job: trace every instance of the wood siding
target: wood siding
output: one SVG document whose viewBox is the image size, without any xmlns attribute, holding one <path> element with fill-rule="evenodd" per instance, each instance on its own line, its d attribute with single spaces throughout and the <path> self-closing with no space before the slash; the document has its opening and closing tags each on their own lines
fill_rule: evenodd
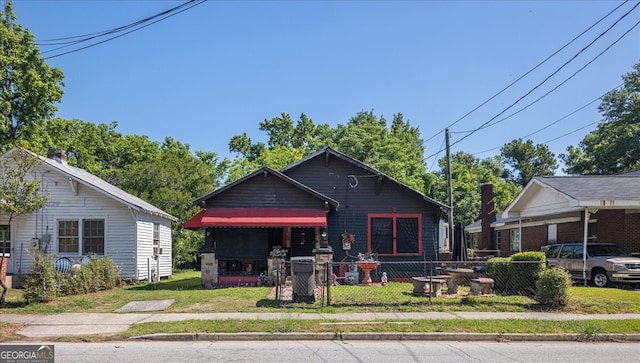
<svg viewBox="0 0 640 363">
<path fill-rule="evenodd" d="M 222 193 L 207 201 L 207 206 L 217 208 L 301 208 L 324 209 L 324 203 L 316 196 L 310 194 L 292 185 L 279 177 L 267 173 L 267 176 L 258 175 L 234 186 Z"/>
<path fill-rule="evenodd" d="M 138 277 L 140 259 L 145 257 L 138 255 L 137 238 L 143 238 L 136 221 L 136 213 L 132 213 L 127 206 L 102 193 L 80 183 L 75 184 L 73 189 L 69 178 L 55 171 L 41 169 L 36 174 L 41 181 L 43 190 L 47 191 L 49 195 L 47 206 L 41 210 L 28 216 L 23 216 L 16 220 L 11 227 L 13 253 L 7 273 L 16 273 L 19 268 L 23 274 L 30 271 L 32 264 L 31 251 L 32 239 L 50 235 L 50 242 L 46 249 L 53 257 L 66 256 L 76 263 L 85 253 L 64 254 L 58 252 L 58 220 L 78 220 L 80 229 L 82 228 L 81 221 L 85 219 L 103 219 L 105 224 L 105 252 L 103 257 L 111 258 L 120 271 L 122 278 L 133 279 Z M 149 216 L 160 221 L 163 226 L 162 239 L 168 253 L 169 263 L 163 262 L 161 271 L 171 266 L 170 260 L 171 242 L 170 221 Z M 149 244 L 153 243 L 149 234 Z M 169 269 L 167 276 L 171 274 Z"/>
<path fill-rule="evenodd" d="M 325 156 L 321 155 L 285 172 L 288 176 L 313 189 L 340 202 L 338 211 L 328 214 L 328 232 L 329 242 L 334 251 L 334 261 L 339 261 L 347 256 L 343 250 L 341 235 L 345 230 L 357 236 L 349 254 L 355 256 L 359 252 L 367 252 L 368 218 L 369 214 L 393 213 L 404 214 L 422 213 L 422 241 L 423 257 L 386 256 L 380 260 L 393 261 L 410 259 L 415 260 L 437 260 L 438 214 L 437 206 L 424 200 L 419 194 L 385 178 L 380 179 L 377 175 L 371 175 L 369 171 L 335 156 L 331 156 L 329 164 L 325 165 Z"/>
</svg>

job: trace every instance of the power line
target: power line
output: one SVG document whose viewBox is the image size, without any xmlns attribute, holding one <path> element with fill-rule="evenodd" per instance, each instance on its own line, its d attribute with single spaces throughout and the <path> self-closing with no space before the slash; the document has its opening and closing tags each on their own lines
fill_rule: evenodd
<svg viewBox="0 0 640 363">
<path fill-rule="evenodd" d="M 520 137 L 520 139 L 526 139 L 564 120 L 582 110 L 601 99 L 606 95 L 606 93 L 584 105 L 564 116 L 550 123 L 543 127 L 524 136 Z M 497 146 L 489 149 L 474 153 L 474 155 L 482 154 L 491 151 L 501 148 L 501 146 Z M 619 89 L 622 85 L 616 87 L 613 89 Z M 594 123 L 590 123 L 590 125 Z"/>
<path fill-rule="evenodd" d="M 591 64 L 610 49 L 614 45 L 616 44 L 640 24 L 640 21 L 637 22 L 617 39 L 583 66 L 555 87 L 540 97 L 514 113 L 505 119 L 506 119 L 525 110 L 559 88 Z M 549 76 L 531 90 L 489 120 L 485 122 L 475 129 L 466 132 L 467 134 L 455 142 L 450 145 L 452 146 L 460 142 L 480 130 L 497 124 L 497 122 L 489 124 L 494 120 L 516 104 L 549 79 L 552 76 Z M 626 13 L 604 32 L 599 35 L 596 40 L 609 30 L 623 18 L 627 16 L 632 11 L 637 8 L 640 3 L 637 3 L 631 10 Z M 556 73 L 569 62 L 576 58 L 574 56 L 551 75 Z M 437 154 L 443 150 L 439 150 L 438 152 L 430 155 L 423 159 L 423 161 Z M 593 44 L 594 40 L 587 47 L 583 48 L 580 52 L 584 51 L 588 47 Z M 499 121 L 500 122 L 504 120 L 504 119 Z"/>
<path fill-rule="evenodd" d="M 640 25 L 640 21 L 635 23 L 635 24 L 612 43 L 583 66 L 555 87 L 535 100 L 513 114 L 514 115 L 526 109 L 536 103 L 540 101 L 540 100 L 556 90 L 578 74 L 600 57 L 621 40 L 629 33 L 639 25 Z M 499 122 L 488 124 L 501 114 L 502 114 L 533 91 L 532 89 L 527 94 L 516 101 L 488 121 L 484 123 L 479 127 L 471 131 L 454 143 L 452 145 L 456 144 L 480 130 L 497 124 Z M 640 5 L 639 2 L 636 6 Z M 538 87 L 537 85 L 534 89 Z"/>
<path fill-rule="evenodd" d="M 455 121 L 424 141 L 426 143 L 447 129 L 450 128 L 498 96 L 518 82 L 535 70 L 545 63 L 550 59 L 570 45 L 613 13 L 625 4 L 628 0 L 622 3 L 578 35 L 576 36 L 567 43 L 557 50 L 535 66 L 512 82 L 495 94 L 459 118 Z"/>
<path fill-rule="evenodd" d="M 129 29 L 133 28 L 133 29 L 123 33 L 101 41 L 79 48 L 47 57 L 44 59 L 49 59 L 76 52 L 102 44 L 139 30 L 179 14 L 203 3 L 208 0 L 189 0 L 188 2 L 162 12 L 132 23 L 105 31 L 96 33 L 88 34 L 89 36 L 84 35 L 85 38 L 75 41 L 59 43 L 53 43 L 48 45 L 63 44 L 68 44 L 60 47 L 43 52 L 41 53 L 44 54 L 92 40 L 104 36 L 117 33 Z M 48 41 L 54 41 L 77 38 L 82 36 L 73 36 L 71 37 L 52 39 Z M 154 19 L 158 19 L 151 22 L 150 21 Z"/>
</svg>

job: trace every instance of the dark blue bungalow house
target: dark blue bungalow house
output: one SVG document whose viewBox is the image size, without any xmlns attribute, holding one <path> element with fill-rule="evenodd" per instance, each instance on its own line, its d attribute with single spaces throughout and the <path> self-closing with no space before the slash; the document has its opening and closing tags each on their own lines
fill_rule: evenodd
<svg viewBox="0 0 640 363">
<path fill-rule="evenodd" d="M 352 261 L 360 253 L 376 254 L 380 261 L 434 261 L 438 259 L 438 239 L 441 216 L 447 207 L 400 182 L 330 147 L 326 147 L 309 156 L 278 171 L 266 166 L 195 201 L 203 210 L 184 224 L 187 229 L 205 230 L 205 244 L 202 250 L 203 281 L 212 286 L 256 281 L 256 276 L 267 270 L 270 253 L 276 245 L 288 250 L 286 257 L 311 256 L 318 251 L 332 250 L 330 261 Z"/>
</svg>

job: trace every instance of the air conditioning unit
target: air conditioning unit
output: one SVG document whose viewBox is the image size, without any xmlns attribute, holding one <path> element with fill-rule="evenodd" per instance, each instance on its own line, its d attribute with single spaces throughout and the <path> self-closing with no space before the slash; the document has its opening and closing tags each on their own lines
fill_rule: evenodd
<svg viewBox="0 0 640 363">
<path fill-rule="evenodd" d="M 156 257 L 162 255 L 163 251 L 163 249 L 159 247 L 153 247 L 153 256 Z"/>
</svg>

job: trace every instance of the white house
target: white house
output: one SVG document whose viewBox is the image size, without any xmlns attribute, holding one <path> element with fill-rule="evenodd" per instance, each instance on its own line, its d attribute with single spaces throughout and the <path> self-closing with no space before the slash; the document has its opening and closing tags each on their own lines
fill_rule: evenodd
<svg viewBox="0 0 640 363">
<path fill-rule="evenodd" d="M 42 161 L 33 175 L 40 180 L 43 193 L 47 193 L 49 197 L 46 207 L 32 214 L 15 218 L 9 227 L 7 216 L 0 214 L 0 242 L 3 234 L 8 234 L 10 246 L 6 262 L 7 274 L 29 273 L 32 262 L 30 251 L 36 246 L 57 257 L 68 257 L 76 264 L 83 256 L 110 257 L 119 269 L 123 279 L 144 280 L 149 278 L 149 273 L 156 277 L 169 277 L 172 273 L 172 239 L 171 222 L 177 218 L 85 171 L 67 164 L 65 151 L 59 150 L 50 150 L 46 158 L 32 154 Z M 1 157 L 6 157 L 18 149 L 12 149 Z"/>
</svg>

